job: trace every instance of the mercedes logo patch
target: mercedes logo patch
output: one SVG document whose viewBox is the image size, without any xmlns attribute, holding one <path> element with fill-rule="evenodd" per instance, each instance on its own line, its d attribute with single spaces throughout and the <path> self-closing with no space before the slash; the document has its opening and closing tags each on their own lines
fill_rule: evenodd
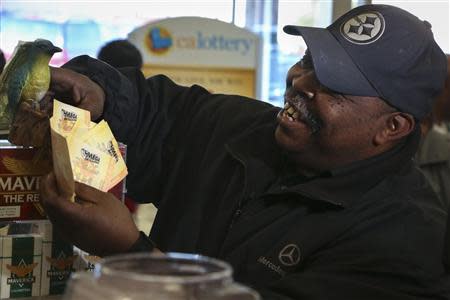
<svg viewBox="0 0 450 300">
<path fill-rule="evenodd" d="M 385 24 L 383 16 L 377 12 L 366 12 L 355 16 L 343 23 L 341 27 L 341 34 L 349 41 L 356 44 L 367 44 L 371 43 L 375 41 L 381 37 L 383 33 L 385 28 Z"/>
<path fill-rule="evenodd" d="M 289 244 L 283 248 L 280 252 L 278 257 L 280 262 L 284 265 L 287 266 L 293 266 L 297 265 L 300 261 L 301 256 L 299 247 L 297 245 L 293 244 Z"/>
</svg>

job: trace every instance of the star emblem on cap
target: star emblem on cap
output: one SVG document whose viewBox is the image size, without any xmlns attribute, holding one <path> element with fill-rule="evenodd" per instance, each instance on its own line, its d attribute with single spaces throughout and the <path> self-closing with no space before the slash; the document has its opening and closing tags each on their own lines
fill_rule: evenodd
<svg viewBox="0 0 450 300">
<path fill-rule="evenodd" d="M 354 19 L 357 23 L 357 25 L 350 25 L 349 30 L 349 32 L 354 33 L 360 35 L 367 35 L 371 37 L 372 37 L 372 32 L 375 26 L 375 22 L 378 18 L 367 16 L 366 17 L 366 18 L 363 22 L 359 17 L 355 17 Z"/>
<path fill-rule="evenodd" d="M 381 36 L 384 31 L 384 19 L 380 13 L 376 12 L 366 12 L 352 17 L 341 25 L 341 34 L 349 41 L 353 43 L 360 44 L 365 44 L 373 42 Z"/>
</svg>

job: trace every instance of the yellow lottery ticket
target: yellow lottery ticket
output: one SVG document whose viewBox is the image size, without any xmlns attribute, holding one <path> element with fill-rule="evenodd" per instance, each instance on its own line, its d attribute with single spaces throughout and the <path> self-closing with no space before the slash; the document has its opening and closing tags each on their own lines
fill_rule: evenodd
<svg viewBox="0 0 450 300">
<path fill-rule="evenodd" d="M 118 183 L 128 174 L 126 165 L 122 156 L 119 149 L 118 144 L 114 137 L 110 128 L 106 121 L 101 121 L 93 128 L 89 132 L 86 138 L 88 140 L 98 149 L 112 158 L 111 168 L 108 172 L 108 181 L 107 188 L 108 190 L 114 186 Z"/>
<path fill-rule="evenodd" d="M 86 123 L 80 122 L 78 122 L 73 128 L 71 134 L 67 137 L 68 141 L 68 145 L 70 149 L 74 140 L 77 140 L 81 138 L 83 139 L 88 135 L 90 130 L 94 128 L 97 124 L 98 123 L 93 122 L 89 122 L 88 126 L 86 126 Z"/>
<path fill-rule="evenodd" d="M 89 143 L 90 141 L 85 139 L 83 140 L 74 140 L 69 150 L 70 152 L 70 159 L 75 181 L 83 183 L 106 192 L 109 186 L 109 172 L 112 168 L 113 158 L 96 147 L 96 146 Z"/>
<path fill-rule="evenodd" d="M 60 184 L 70 190 L 73 180 L 86 184 L 103 191 L 108 191 L 123 179 L 128 174 L 126 165 L 119 149 L 118 144 L 105 120 L 97 124 L 90 121 L 90 112 L 55 100 L 54 102 L 53 115 L 50 119 L 50 126 L 52 130 L 52 141 L 54 145 L 54 161 L 56 161 L 56 170 L 57 176 L 62 178 Z M 68 155 L 58 155 L 58 151 L 67 150 Z M 70 179 L 70 174 L 73 174 L 73 179 Z M 61 150 L 58 148 L 65 148 Z"/>
<path fill-rule="evenodd" d="M 70 136 L 77 127 L 85 128 L 89 128 L 91 122 L 90 119 L 90 112 L 61 102 L 55 99 L 53 106 L 53 114 L 51 124 L 53 129 L 60 134 L 65 137 Z"/>
</svg>

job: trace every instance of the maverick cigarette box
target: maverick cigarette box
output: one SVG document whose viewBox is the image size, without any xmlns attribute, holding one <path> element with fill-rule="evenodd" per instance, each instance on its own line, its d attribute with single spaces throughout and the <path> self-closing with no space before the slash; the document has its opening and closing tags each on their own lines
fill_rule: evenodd
<svg viewBox="0 0 450 300">
<path fill-rule="evenodd" d="M 42 237 L 38 235 L 13 235 L 0 238 L 2 246 L 1 265 L 0 298 L 14 298 L 35 296 L 39 296 L 40 292 L 42 251 Z"/>
<path fill-rule="evenodd" d="M 0 220 L 19 220 L 42 219 L 46 217 L 39 198 L 39 182 L 42 175 L 48 173 L 51 169 L 50 162 L 41 160 L 38 157 L 39 153 L 36 149 L 12 146 L 6 140 L 0 140 Z"/>
<path fill-rule="evenodd" d="M 54 233 L 52 224 L 48 221 L 38 221 L 39 230 L 43 238 L 42 247 L 42 264 L 41 287 L 40 296 L 62 294 L 65 289 L 67 281 L 74 270 L 74 264 L 77 257 L 74 253 L 73 249 L 73 245 L 61 239 L 58 235 Z"/>
<path fill-rule="evenodd" d="M 27 220 L 40 220 L 47 219 L 40 200 L 39 189 L 40 180 L 41 176 L 51 171 L 52 167 L 50 161 L 42 160 L 38 149 L 11 145 L 7 140 L 0 140 L 0 221 Z M 110 192 L 123 202 L 125 190 L 125 179 L 111 189 Z M 126 154 L 126 145 L 119 143 L 119 148 L 125 160 Z"/>
</svg>

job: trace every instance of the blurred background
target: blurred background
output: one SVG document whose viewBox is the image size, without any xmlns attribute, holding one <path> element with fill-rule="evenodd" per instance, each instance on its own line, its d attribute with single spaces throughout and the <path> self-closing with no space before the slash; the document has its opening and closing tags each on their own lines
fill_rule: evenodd
<svg viewBox="0 0 450 300">
<path fill-rule="evenodd" d="M 312 26 L 325 26 L 351 8 L 368 3 L 390 4 L 401 7 L 430 22 L 437 41 L 445 52 L 449 54 L 449 23 L 450 9 L 449 0 L 405 0 L 401 1 L 377 0 L 367 1 L 345 0 L 231 0 L 178 1 L 168 0 L 151 1 L 81 0 L 76 1 L 68 0 L 0 0 L 0 47 L 8 60 L 19 40 L 33 40 L 37 38 L 46 38 L 65 50 L 61 53 L 57 53 L 50 64 L 58 66 L 77 55 L 86 54 L 96 57 L 100 47 L 109 41 L 116 39 L 126 39 L 128 34 L 136 28 L 150 22 L 167 18 L 183 16 L 197 16 L 215 19 L 234 24 L 257 34 L 261 40 L 261 72 L 258 96 L 263 100 L 281 106 L 284 87 L 284 77 L 288 68 L 302 56 L 305 46 L 300 38 L 289 36 L 282 32 L 282 27 L 287 24 L 294 24 Z"/>
</svg>

